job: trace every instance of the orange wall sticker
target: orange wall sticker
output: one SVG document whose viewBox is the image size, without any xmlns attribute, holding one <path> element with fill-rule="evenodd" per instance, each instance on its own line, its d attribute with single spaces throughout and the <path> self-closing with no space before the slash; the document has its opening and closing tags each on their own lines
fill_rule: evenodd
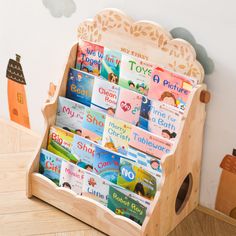
<svg viewBox="0 0 236 236">
<path fill-rule="evenodd" d="M 19 124 L 28 128 L 30 128 L 30 123 L 29 116 L 28 112 L 27 99 L 25 91 L 25 86 L 26 84 L 25 79 L 20 61 L 20 56 L 16 54 L 16 60 L 10 59 L 8 63 L 7 71 L 6 72 L 6 76 L 8 80 L 8 102 L 10 118 L 13 121 Z"/>
</svg>

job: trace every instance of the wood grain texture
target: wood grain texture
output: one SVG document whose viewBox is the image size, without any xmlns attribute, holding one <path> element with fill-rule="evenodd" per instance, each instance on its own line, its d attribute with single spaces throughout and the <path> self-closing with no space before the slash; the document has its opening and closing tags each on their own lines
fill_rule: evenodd
<svg viewBox="0 0 236 236">
<path fill-rule="evenodd" d="M 203 130 L 205 119 L 205 104 L 200 102 L 200 95 L 203 90 L 207 90 L 205 84 L 199 84 L 195 89 L 191 96 L 186 113 L 186 120 L 182 120 L 181 126 L 182 134 L 177 142 L 178 144 L 171 154 L 162 161 L 164 175 L 161 188 L 160 195 L 156 195 L 151 212 L 146 218 L 142 227 L 128 219 L 113 214 L 109 209 L 105 209 L 97 204 L 93 204 L 89 199 L 76 199 L 74 195 L 55 187 L 51 183 L 41 176 L 34 172 L 38 172 L 39 154 L 41 147 L 46 148 L 49 127 L 55 123 L 58 96 L 65 96 L 68 73 L 69 69 L 75 65 L 77 49 L 77 45 L 74 45 L 71 50 L 63 77 L 59 85 L 55 94 L 54 100 L 46 104 L 43 110 L 45 121 L 45 128 L 43 137 L 37 150 L 37 154 L 32 161 L 27 173 L 27 197 L 36 196 L 64 211 L 111 235 L 143 235 L 147 236 L 160 235 L 165 235 L 169 232 L 187 216 L 198 205 L 201 157 L 203 137 Z M 194 50 L 191 45 L 182 40 L 173 40 L 168 32 L 157 24 L 145 21 L 135 22 L 131 19 L 119 11 L 106 10 L 96 15 L 93 21 L 86 21 L 80 25 L 78 32 L 79 37 L 103 44 L 112 49 L 120 50 L 149 60 L 158 63 L 178 72 L 194 77 L 200 83 L 203 81 L 204 75 L 201 65 L 196 61 L 196 55 Z M 191 174 L 193 180 L 191 192 L 183 210 L 177 215 L 175 211 L 175 202 L 177 194 L 183 181 L 188 174 Z M 95 219 L 91 212 L 95 213 L 96 219 Z M 151 34 L 154 30 L 155 37 Z M 119 21 L 120 26 L 116 25 Z"/>
<path fill-rule="evenodd" d="M 86 40 L 101 44 L 111 49 L 117 50 L 136 56 L 167 68 L 182 74 L 196 78 L 200 84 L 204 78 L 204 71 L 202 66 L 196 59 L 196 54 L 194 48 L 187 41 L 180 39 L 173 39 L 170 33 L 157 23 L 149 21 L 135 21 L 121 11 L 114 9 L 105 9 L 97 14 L 93 19 L 82 22 L 78 29 L 78 37 Z"/>
<path fill-rule="evenodd" d="M 17 188 L 12 188 L 11 192 L 7 191 L 12 180 L 7 177 L 0 181 L 2 191 L 0 194 L 0 236 L 7 236 L 39 235 L 48 236 L 104 236 L 106 235 L 76 219 L 40 200 L 35 198 L 28 199 L 25 195 L 25 185 L 24 183 L 26 166 L 27 162 L 31 159 L 33 152 L 19 152 L 17 153 L 13 153 L 0 155 L 0 164 L 1 172 L 6 172 L 19 171 L 19 183 L 18 181 L 19 186 L 13 185 Z M 196 236 L 232 236 L 236 235 L 236 227 L 221 221 L 227 219 L 223 215 L 202 207 L 199 207 L 194 211 L 190 215 L 169 234 L 169 236 L 183 236 L 187 235 Z M 9 132 L 7 138 L 10 138 L 11 134 L 16 134 Z M 10 127 L 4 125 L 5 129 Z M 0 122 L 0 129 L 3 124 Z M 6 147 L 5 154 L 8 147 Z M 17 129 L 17 127 L 12 128 Z"/>
</svg>

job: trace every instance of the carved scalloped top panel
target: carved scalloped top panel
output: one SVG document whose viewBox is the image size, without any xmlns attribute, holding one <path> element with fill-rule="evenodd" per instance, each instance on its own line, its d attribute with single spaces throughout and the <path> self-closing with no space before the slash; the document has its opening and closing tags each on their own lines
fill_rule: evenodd
<svg viewBox="0 0 236 236">
<path fill-rule="evenodd" d="M 179 73 L 196 78 L 199 83 L 203 82 L 204 76 L 204 71 L 202 66 L 196 59 L 196 54 L 194 48 L 187 42 L 181 39 L 173 39 L 169 32 L 156 23 L 148 21 L 139 21 L 135 22 L 119 10 L 111 9 L 105 9 L 96 15 L 93 20 L 86 20 L 79 25 L 78 32 L 78 38 L 97 43 L 112 49 L 121 51 L 163 66 Z"/>
</svg>

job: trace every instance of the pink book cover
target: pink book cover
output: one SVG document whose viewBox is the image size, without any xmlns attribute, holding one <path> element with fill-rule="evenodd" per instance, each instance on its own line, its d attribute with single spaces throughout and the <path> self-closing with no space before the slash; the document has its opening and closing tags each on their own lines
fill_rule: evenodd
<svg viewBox="0 0 236 236">
<path fill-rule="evenodd" d="M 173 143 L 169 141 L 150 133 L 138 127 L 134 126 L 133 125 L 131 132 L 130 140 L 129 142 L 129 146 L 133 147 L 143 152 L 154 156 L 161 159 L 161 158 L 169 153 L 170 153 Z"/>
<path fill-rule="evenodd" d="M 115 116 L 117 118 L 125 121 L 135 125 L 137 124 L 139 120 L 139 116 L 142 102 L 142 95 L 139 94 L 123 88 L 120 89 L 119 99 L 118 99 L 116 111 Z"/>
<path fill-rule="evenodd" d="M 100 76 L 100 73 L 102 64 L 102 60 L 104 51 L 104 47 L 93 43 L 81 40 L 79 40 L 78 54 L 77 56 L 76 69 L 77 69 L 96 75 L 96 76 Z"/>
<path fill-rule="evenodd" d="M 157 67 L 152 73 L 149 91 L 148 94 L 148 98 L 151 99 L 155 99 L 163 102 L 170 105 L 178 108 L 182 110 L 185 110 L 189 96 L 195 84 L 195 81 L 188 78 L 184 76 L 159 67 Z"/>
</svg>

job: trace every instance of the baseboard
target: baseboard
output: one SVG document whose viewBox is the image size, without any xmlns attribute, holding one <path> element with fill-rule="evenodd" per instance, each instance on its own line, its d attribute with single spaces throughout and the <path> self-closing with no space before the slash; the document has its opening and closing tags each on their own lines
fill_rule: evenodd
<svg viewBox="0 0 236 236">
<path fill-rule="evenodd" d="M 204 213 L 209 215 L 215 218 L 225 222 L 234 226 L 236 226 L 236 219 L 233 219 L 233 218 L 226 215 L 216 210 L 213 210 L 203 206 L 199 205 L 196 209 L 197 210 Z"/>
</svg>

